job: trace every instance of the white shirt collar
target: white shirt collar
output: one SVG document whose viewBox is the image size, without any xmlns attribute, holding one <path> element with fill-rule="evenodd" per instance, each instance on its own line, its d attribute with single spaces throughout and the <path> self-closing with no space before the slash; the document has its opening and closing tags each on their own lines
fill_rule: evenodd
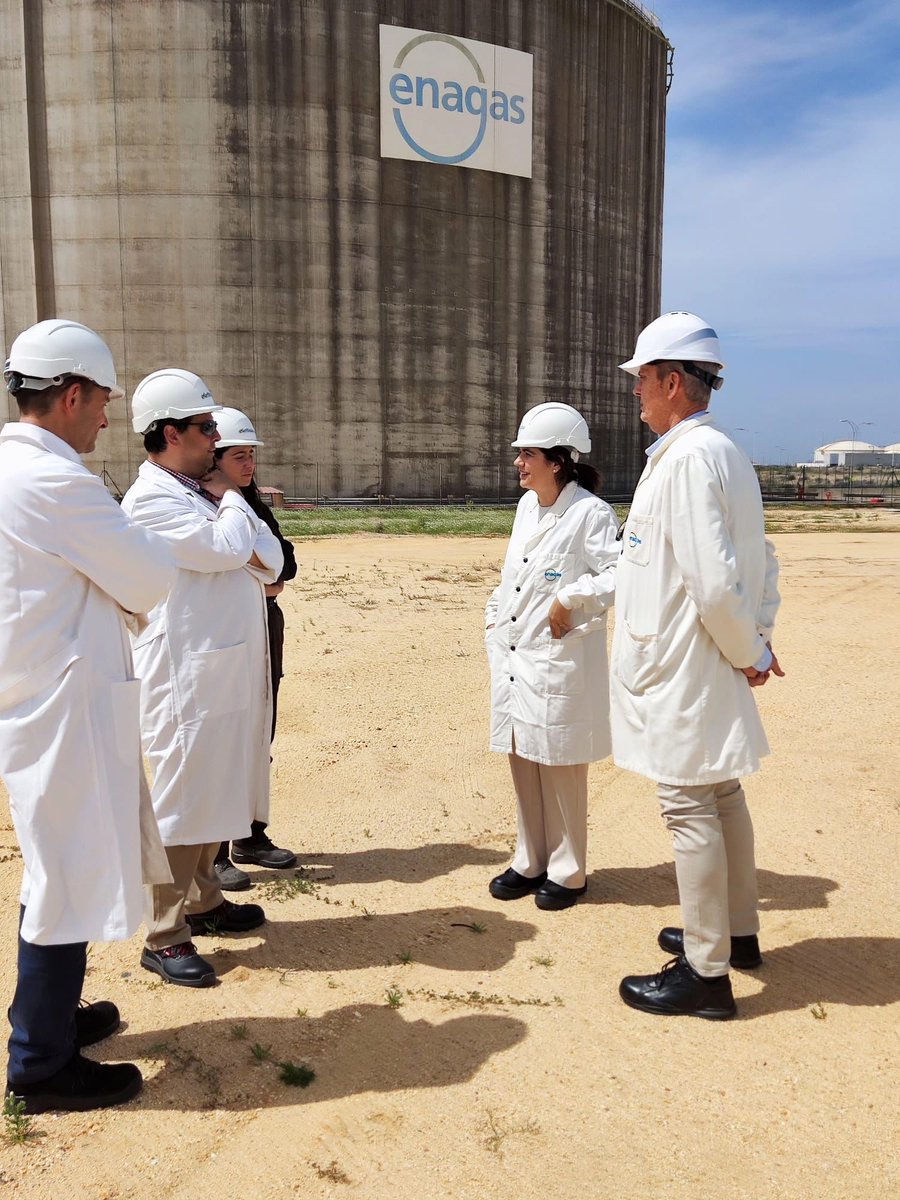
<svg viewBox="0 0 900 1200">
<path fill-rule="evenodd" d="M 81 455 L 68 443 L 40 425 L 22 421 L 6 423 L 0 433 L 0 438 L 5 440 L 22 439 L 36 443 L 51 452 L 83 466 Z"/>
<path fill-rule="evenodd" d="M 690 423 L 709 416 L 709 409 L 692 414 L 681 421 L 661 436 L 647 448 L 645 452 L 648 458 L 653 456 L 666 445 L 676 436 Z"/>
</svg>

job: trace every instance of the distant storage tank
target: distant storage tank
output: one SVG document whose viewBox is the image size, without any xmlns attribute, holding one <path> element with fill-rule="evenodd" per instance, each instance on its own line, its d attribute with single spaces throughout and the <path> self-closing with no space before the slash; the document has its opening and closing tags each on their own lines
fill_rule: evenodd
<svg viewBox="0 0 900 1200">
<path fill-rule="evenodd" d="M 629 494 L 640 471 L 644 439 L 627 378 L 617 370 L 641 326 L 658 313 L 667 43 L 653 16 L 626 0 L 176 0 L 1 0 L 6 41 L 0 64 L 0 296 L 4 346 L 28 323 L 57 314 L 81 320 L 107 337 L 128 394 L 146 372 L 171 364 L 201 373 L 219 402 L 247 410 L 264 439 L 259 480 L 291 496 L 508 497 L 517 493 L 509 446 L 523 410 L 547 399 L 571 402 L 588 418 L 607 494 Z M 439 162 L 381 157 L 380 106 L 415 102 L 402 80 L 386 101 L 379 56 L 380 25 L 444 35 L 429 42 L 458 55 L 463 118 L 489 142 L 520 110 L 499 107 L 479 125 L 479 63 L 460 38 L 533 55 L 531 125 L 532 177 Z M 89 463 L 122 489 L 134 478 L 144 451 L 121 405 Z M 435 76 L 432 129 L 447 121 L 447 80 Z M 418 38 L 395 55 L 412 77 L 424 43 Z"/>
</svg>

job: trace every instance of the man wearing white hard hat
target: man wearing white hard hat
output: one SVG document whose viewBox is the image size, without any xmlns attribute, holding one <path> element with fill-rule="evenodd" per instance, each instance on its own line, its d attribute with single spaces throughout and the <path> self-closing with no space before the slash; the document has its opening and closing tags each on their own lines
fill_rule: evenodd
<svg viewBox="0 0 900 1200">
<path fill-rule="evenodd" d="M 149 624 L 134 641 L 135 665 L 141 681 L 143 747 L 151 765 L 153 803 L 174 883 L 152 888 L 146 943 L 140 964 L 172 984 L 200 988 L 215 983 L 215 970 L 197 951 L 191 936 L 212 932 L 248 932 L 265 922 L 263 910 L 258 905 L 235 905 L 224 899 L 213 865 L 222 840 L 248 836 L 257 805 L 268 801 L 268 772 L 261 778 L 257 763 L 268 745 L 271 699 L 266 662 L 265 584 L 276 579 L 283 565 L 278 542 L 234 486 L 213 469 L 218 406 L 202 379 L 190 371 L 171 368 L 153 372 L 139 383 L 132 398 L 134 430 L 142 435 L 148 456 L 122 504 L 133 520 L 159 533 L 171 543 L 179 571 L 169 595 L 149 613 Z"/>
<path fill-rule="evenodd" d="M 277 581 L 265 586 L 268 641 L 268 658 L 272 695 L 271 740 L 275 734 L 278 692 L 282 675 L 284 639 L 284 618 L 277 601 L 286 581 L 296 576 L 297 568 L 293 545 L 281 535 L 278 523 L 270 506 L 265 503 L 255 480 L 256 450 L 264 445 L 247 415 L 239 410 L 225 407 L 215 415 L 219 437 L 215 450 L 215 462 L 221 472 L 241 493 L 254 512 L 277 537 L 284 556 L 284 564 Z M 235 841 L 233 851 L 235 862 L 279 869 L 292 868 L 296 862 L 296 855 L 273 844 L 267 832 L 269 791 L 267 786 L 259 788 L 260 804 L 251 826 L 251 837 Z M 229 842 L 222 842 L 214 866 L 223 891 L 245 890 L 252 884 L 248 873 L 235 866 L 229 855 Z M 260 759 L 260 769 L 268 779 L 270 757 L 268 753 Z"/>
<path fill-rule="evenodd" d="M 755 470 L 741 450 L 716 426 L 708 409 L 711 392 L 722 387 L 723 360 L 716 332 L 696 315 L 677 311 L 658 318 L 639 335 L 634 355 L 621 368 L 635 377 L 642 419 L 655 434 L 624 528 L 611 667 L 613 754 L 617 764 L 655 780 L 663 816 L 672 833 L 683 928 L 667 927 L 658 936 L 659 945 L 676 957 L 657 974 L 624 978 L 620 996 L 630 1006 L 650 1013 L 727 1019 L 736 1013 L 728 966 L 744 969 L 760 965 L 753 829 L 739 778 L 757 770 L 768 748 L 752 689 L 783 673 L 770 647 L 779 600 L 774 549 L 765 537 L 763 509 Z"/>
<path fill-rule="evenodd" d="M 598 496 L 599 476 L 580 456 L 591 452 L 589 429 L 580 413 L 567 404 L 549 401 L 526 412 L 514 443 L 519 482 L 525 493 L 518 505 L 500 582 L 486 605 L 486 645 L 491 671 L 491 750 L 507 754 L 517 801 L 517 844 L 511 867 L 490 882 L 489 891 L 496 900 L 516 900 L 533 893 L 536 906 L 547 911 L 569 909 L 586 891 L 588 764 L 610 754 L 606 636 L 606 612 L 613 602 L 618 551 L 616 515 Z"/>
<path fill-rule="evenodd" d="M 0 431 L 0 765 L 23 860 L 17 987 L 10 1011 L 8 1090 L 32 1114 L 52 1109 L 83 1111 L 126 1102 L 141 1089 L 141 1073 L 133 1063 L 101 1064 L 81 1055 L 81 1049 L 116 1032 L 120 1013 L 108 1000 L 79 1007 L 85 974 L 87 942 L 130 938 L 140 923 L 144 883 L 164 880 L 169 875 L 144 780 L 140 749 L 139 696 L 125 624 L 126 615 L 148 610 L 165 594 L 175 573 L 171 552 L 162 539 L 130 522 L 98 477 L 84 467 L 80 455 L 93 451 L 99 432 L 107 426 L 107 405 L 123 399 L 109 348 L 95 332 L 74 321 L 51 318 L 28 328 L 12 345 L 3 375 L 21 416 Z"/>
</svg>

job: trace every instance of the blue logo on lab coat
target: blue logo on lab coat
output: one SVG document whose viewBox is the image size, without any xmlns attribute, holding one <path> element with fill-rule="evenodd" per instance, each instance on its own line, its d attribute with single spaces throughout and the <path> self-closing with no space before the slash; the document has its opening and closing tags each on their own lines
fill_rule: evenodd
<svg viewBox="0 0 900 1200">
<path fill-rule="evenodd" d="M 642 539 L 636 536 L 636 535 L 633 531 L 629 536 L 629 545 L 633 548 L 637 547 L 638 545 L 642 544 Z"/>
<path fill-rule="evenodd" d="M 562 573 L 553 569 L 549 569 L 544 572 L 544 578 L 550 581 L 557 580 L 561 578 Z"/>
</svg>

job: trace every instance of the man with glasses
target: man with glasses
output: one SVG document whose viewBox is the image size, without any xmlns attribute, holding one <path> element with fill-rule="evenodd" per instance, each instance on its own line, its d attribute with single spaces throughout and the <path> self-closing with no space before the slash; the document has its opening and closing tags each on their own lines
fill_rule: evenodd
<svg viewBox="0 0 900 1200">
<path fill-rule="evenodd" d="M 134 430 L 142 435 L 148 456 L 122 503 L 126 514 L 169 540 L 179 569 L 171 593 L 149 615 L 149 623 L 134 639 L 135 666 L 142 683 L 142 739 L 153 773 L 152 800 L 174 883 L 153 887 L 142 966 L 174 984 L 201 988 L 215 983 L 214 967 L 197 953 L 191 935 L 250 931 L 265 922 L 264 911 L 256 904 L 236 905 L 224 899 L 213 865 L 221 841 L 247 837 L 260 801 L 257 762 L 267 753 L 271 713 L 264 586 L 277 578 L 284 560 L 278 540 L 214 465 L 216 403 L 202 379 L 188 371 L 170 368 L 149 374 L 136 388 L 132 400 Z"/>
</svg>

